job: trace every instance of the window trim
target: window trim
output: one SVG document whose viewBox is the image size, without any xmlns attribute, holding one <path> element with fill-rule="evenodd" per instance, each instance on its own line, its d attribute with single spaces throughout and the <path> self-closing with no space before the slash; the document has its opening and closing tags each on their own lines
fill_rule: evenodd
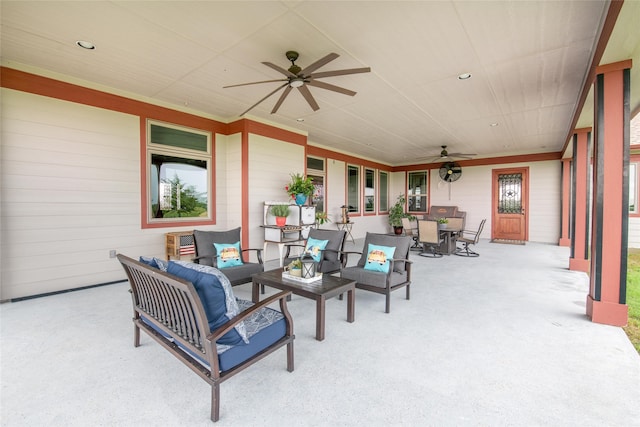
<svg viewBox="0 0 640 427">
<path fill-rule="evenodd" d="M 212 225 L 216 224 L 216 217 L 215 166 L 215 133 L 210 130 L 200 128 L 184 123 L 170 123 L 150 118 L 141 117 L 140 163 L 141 167 L 141 229 Z M 205 160 L 207 164 L 207 177 L 208 187 L 207 208 L 208 216 L 202 219 L 191 217 L 182 219 L 172 218 L 165 219 L 151 218 L 151 166 L 151 154 L 169 154 Z M 149 142 L 151 124 L 201 134 L 207 136 L 207 152 L 174 147 L 170 148 L 162 144 L 156 144 Z"/>
<path fill-rule="evenodd" d="M 349 216 L 359 216 L 362 214 L 361 207 L 362 201 L 362 197 L 361 184 L 362 186 L 361 177 L 361 171 L 362 167 L 360 165 L 350 164 L 346 164 L 345 168 L 345 174 L 346 178 L 345 183 L 345 206 L 349 206 L 349 172 L 351 168 L 357 171 L 357 178 L 358 182 L 356 183 L 357 195 L 356 200 L 357 198 L 358 205 L 354 211 L 349 210 Z"/>
<path fill-rule="evenodd" d="M 389 171 L 378 170 L 377 178 L 378 178 L 377 194 L 378 198 L 377 204 L 378 214 L 388 214 L 389 210 Z M 387 205 L 385 210 L 382 209 L 380 205 L 382 199 L 381 194 L 382 187 L 380 178 L 383 173 L 386 177 L 386 201 Z"/>
<path fill-rule="evenodd" d="M 377 215 L 377 203 L 376 199 L 377 195 L 377 178 L 376 169 L 369 167 L 363 166 L 362 192 L 362 211 L 363 215 L 370 216 Z M 368 211 L 366 208 L 366 199 L 367 201 L 366 189 L 369 187 L 366 187 L 367 183 L 367 172 L 369 172 L 372 174 L 373 182 L 373 203 L 372 210 Z"/>
<path fill-rule="evenodd" d="M 407 210 L 411 206 L 410 199 L 417 197 L 424 197 L 425 203 L 425 210 L 423 211 L 408 210 L 408 213 L 423 214 L 427 214 L 429 210 L 429 194 L 430 196 L 429 181 L 430 175 L 429 170 L 425 169 L 426 170 L 421 170 L 411 171 L 407 172 L 406 181 L 406 186 L 405 190 L 406 192 L 406 196 Z M 423 195 L 421 194 L 417 196 L 412 194 L 409 187 L 411 174 L 419 174 L 417 173 L 424 174 L 425 178 L 425 194 Z"/>
<path fill-rule="evenodd" d="M 323 210 L 318 210 L 316 205 L 316 213 L 321 212 L 327 212 L 327 171 L 326 173 L 327 158 L 316 156 L 311 155 L 307 155 L 306 158 L 307 167 L 306 170 L 306 175 L 311 177 L 315 176 L 323 178 L 323 187 L 322 191 L 323 201 Z M 311 168 L 308 167 L 308 160 L 309 158 L 321 160 L 323 164 L 323 170 Z"/>
<path fill-rule="evenodd" d="M 633 217 L 636 218 L 640 217 L 640 210 L 638 205 L 640 201 L 638 198 L 640 195 L 639 187 L 640 181 L 640 155 L 631 155 L 629 163 L 629 179 L 631 179 L 631 165 L 635 165 L 635 202 L 636 206 L 634 211 L 629 210 L 628 213 L 629 217 Z M 629 199 L 631 199 L 631 189 L 629 189 Z"/>
</svg>

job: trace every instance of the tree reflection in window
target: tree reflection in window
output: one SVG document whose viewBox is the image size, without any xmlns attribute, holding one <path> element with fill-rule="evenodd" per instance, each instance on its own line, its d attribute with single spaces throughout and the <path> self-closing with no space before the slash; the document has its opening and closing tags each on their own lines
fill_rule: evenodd
<svg viewBox="0 0 640 427">
<path fill-rule="evenodd" d="M 207 194 L 207 162 L 203 160 L 192 159 L 156 154 L 151 155 L 151 218 L 161 218 L 208 217 L 207 209 L 208 205 Z"/>
</svg>

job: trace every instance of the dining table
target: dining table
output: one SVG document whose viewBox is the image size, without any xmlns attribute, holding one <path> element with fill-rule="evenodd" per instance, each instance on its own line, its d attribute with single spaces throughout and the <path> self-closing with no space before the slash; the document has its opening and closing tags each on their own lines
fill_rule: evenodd
<svg viewBox="0 0 640 427">
<path fill-rule="evenodd" d="M 457 248 L 457 238 L 461 231 L 461 229 L 456 227 L 449 227 L 445 224 L 441 225 L 443 226 L 439 226 L 439 232 L 443 240 L 440 246 L 440 253 L 446 255 L 450 255 L 456 252 Z"/>
</svg>

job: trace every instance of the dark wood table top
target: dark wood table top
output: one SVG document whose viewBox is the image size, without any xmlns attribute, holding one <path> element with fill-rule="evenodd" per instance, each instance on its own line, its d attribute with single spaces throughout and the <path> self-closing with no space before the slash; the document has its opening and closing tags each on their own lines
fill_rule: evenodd
<svg viewBox="0 0 640 427">
<path fill-rule="evenodd" d="M 273 287 L 278 289 L 290 291 L 295 294 L 309 298 L 314 299 L 318 296 L 322 296 L 329 298 L 343 293 L 350 289 L 355 287 L 355 281 L 333 276 L 327 274 L 323 274 L 322 278 L 309 283 L 283 278 L 282 275 L 283 270 L 278 269 L 252 274 L 253 282 Z"/>
</svg>

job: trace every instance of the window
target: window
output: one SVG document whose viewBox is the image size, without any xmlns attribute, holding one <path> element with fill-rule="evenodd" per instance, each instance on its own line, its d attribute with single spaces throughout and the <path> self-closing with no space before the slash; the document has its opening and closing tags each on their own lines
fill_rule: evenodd
<svg viewBox="0 0 640 427">
<path fill-rule="evenodd" d="M 364 199 L 364 213 L 375 213 L 375 170 L 367 168 L 365 168 Z"/>
<path fill-rule="evenodd" d="M 325 212 L 325 204 L 324 202 L 326 197 L 325 190 L 325 161 L 326 160 L 312 157 L 307 157 L 307 176 L 311 178 L 315 188 L 314 192 L 311 199 L 311 204 L 316 207 L 316 212 Z"/>
<path fill-rule="evenodd" d="M 407 190 L 408 198 L 408 210 L 411 212 L 427 212 L 427 171 L 421 171 L 419 172 L 409 172 L 408 177 L 408 186 Z"/>
<path fill-rule="evenodd" d="M 638 180 L 637 169 L 637 163 L 630 163 L 629 166 L 629 213 L 638 213 L 637 196 L 637 184 Z"/>
<path fill-rule="evenodd" d="M 349 212 L 359 212 L 360 190 L 359 174 L 360 170 L 359 166 L 347 165 L 347 204 Z"/>
<path fill-rule="evenodd" d="M 379 184 L 379 212 L 387 212 L 389 208 L 388 203 L 388 173 L 386 172 L 380 171 L 378 180 Z"/>
<path fill-rule="evenodd" d="M 212 220 L 211 195 L 211 167 L 212 163 L 211 133 L 152 121 L 148 121 L 147 136 L 147 146 L 148 178 L 147 182 L 148 218 L 149 223 L 203 220 Z"/>
</svg>

